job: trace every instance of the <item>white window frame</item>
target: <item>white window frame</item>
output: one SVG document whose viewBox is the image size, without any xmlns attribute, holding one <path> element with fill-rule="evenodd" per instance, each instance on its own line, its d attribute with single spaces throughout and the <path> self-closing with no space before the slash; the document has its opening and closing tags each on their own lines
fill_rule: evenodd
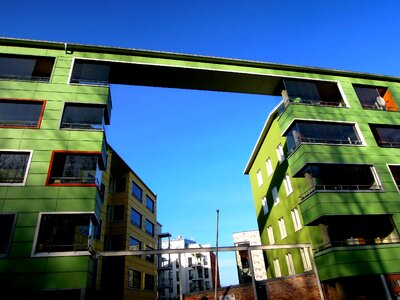
<svg viewBox="0 0 400 300">
<path fill-rule="evenodd" d="M 279 203 L 280 203 L 279 195 L 278 191 L 276 187 L 273 187 L 272 191 L 274 206 L 278 204 Z"/>
<path fill-rule="evenodd" d="M 80 214 L 87 214 L 85 215 L 92 214 L 97 219 L 94 211 L 90 211 L 86 212 L 40 212 L 38 216 L 38 219 L 33 243 L 32 248 L 31 257 L 44 257 L 71 256 L 83 256 L 90 255 L 90 251 L 76 251 L 54 252 L 43 252 L 37 253 L 35 252 L 39 233 L 41 220 L 43 215 L 58 214 L 66 215 L 67 214 L 75 215 Z"/>
<path fill-rule="evenodd" d="M 263 180 L 261 170 L 259 169 L 256 173 L 257 180 L 258 186 L 259 187 L 263 184 Z"/>
<path fill-rule="evenodd" d="M 27 164 L 24 176 L 23 182 L 19 183 L 0 183 L 0 186 L 25 186 L 27 179 L 28 174 L 32 159 L 33 154 L 33 150 L 24 150 L 6 149 L 0 149 L 0 153 L 3 152 L 16 152 L 14 153 L 20 152 L 29 153 L 29 157 L 27 163 Z"/>
<path fill-rule="evenodd" d="M 299 249 L 303 264 L 305 273 L 307 271 L 308 271 L 312 270 L 312 266 L 310 257 L 308 247 L 303 247 Z"/>
<path fill-rule="evenodd" d="M 287 197 L 288 196 L 293 192 L 293 188 L 291 183 L 290 176 L 287 174 L 286 173 L 284 180 L 283 180 L 286 192 Z"/>
<path fill-rule="evenodd" d="M 282 163 L 285 159 L 285 157 L 283 149 L 282 144 L 279 144 L 276 149 L 278 159 L 279 163 Z"/>
<path fill-rule="evenodd" d="M 267 228 L 267 232 L 270 243 L 270 245 L 274 245 L 275 244 L 275 240 L 272 226 L 268 226 Z"/>
<path fill-rule="evenodd" d="M 282 216 L 281 218 L 278 219 L 278 224 L 280 232 L 280 236 L 282 240 L 283 239 L 287 237 L 287 233 L 284 220 Z"/>
<path fill-rule="evenodd" d="M 266 161 L 266 166 L 268 177 L 270 177 L 273 173 L 274 170 L 273 169 L 271 158 L 269 157 Z"/>
<path fill-rule="evenodd" d="M 288 272 L 289 275 L 293 275 L 296 274 L 293 262 L 293 259 L 291 253 L 286 253 L 285 256 Z"/>
<path fill-rule="evenodd" d="M 279 260 L 280 259 L 277 258 L 273 259 L 274 270 L 275 272 L 275 277 L 280 277 L 282 276 L 281 271 Z"/>
<path fill-rule="evenodd" d="M 294 208 L 291 212 L 292 219 L 295 231 L 301 230 L 302 226 L 298 209 L 296 208 Z"/>
<path fill-rule="evenodd" d="M 264 215 L 268 214 L 269 210 L 267 198 L 264 196 L 261 200 L 263 209 Z"/>
</svg>

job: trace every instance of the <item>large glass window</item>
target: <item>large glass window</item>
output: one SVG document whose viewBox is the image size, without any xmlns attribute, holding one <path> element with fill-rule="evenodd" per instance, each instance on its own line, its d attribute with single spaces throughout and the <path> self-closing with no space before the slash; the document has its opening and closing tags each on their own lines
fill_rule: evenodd
<svg viewBox="0 0 400 300">
<path fill-rule="evenodd" d="M 154 202 L 150 197 L 146 196 L 146 206 L 153 214 L 154 212 Z"/>
<path fill-rule="evenodd" d="M 21 128 L 19 127 L 27 128 L 39 128 L 41 120 L 45 102 L 41 101 L 31 100 L 33 101 L 25 100 L 0 99 L 0 127 L 14 127 Z"/>
<path fill-rule="evenodd" d="M 145 276 L 145 280 L 144 289 L 149 291 L 153 291 L 155 286 L 155 284 L 154 275 L 151 275 L 146 273 Z"/>
<path fill-rule="evenodd" d="M 382 147 L 393 148 L 399 148 L 400 146 L 400 126 L 390 125 L 380 125 L 370 124 L 370 127 L 378 146 Z"/>
<path fill-rule="evenodd" d="M 132 182 L 132 194 L 135 198 L 141 202 L 142 201 L 142 197 L 143 191 L 135 182 Z"/>
<path fill-rule="evenodd" d="M 369 109 L 382 110 L 397 111 L 397 105 L 392 96 L 388 88 L 386 87 L 366 86 L 358 85 L 354 85 L 354 88 L 362 107 Z"/>
<path fill-rule="evenodd" d="M 91 220 L 92 216 L 88 214 L 43 214 L 40 221 L 39 229 L 35 251 L 36 253 L 49 252 L 84 251 L 88 249 L 88 240 L 92 237 L 93 227 Z"/>
<path fill-rule="evenodd" d="M 154 224 L 148 220 L 146 220 L 145 229 L 146 233 L 147 233 L 152 236 L 154 236 Z"/>
<path fill-rule="evenodd" d="M 123 241 L 124 243 L 124 238 L 122 234 L 118 234 L 116 235 L 106 235 L 104 239 L 104 250 L 107 251 L 117 251 L 124 250 Z"/>
<path fill-rule="evenodd" d="M 0 151 L 0 185 L 12 185 L 16 184 L 19 185 L 24 184 L 26 179 L 28 168 L 28 164 L 31 156 L 31 152 L 26 152 Z"/>
<path fill-rule="evenodd" d="M 130 237 L 129 250 L 141 250 L 141 242 L 138 240 L 132 237 Z"/>
<path fill-rule="evenodd" d="M 133 289 L 140 289 L 141 287 L 141 272 L 139 271 L 134 270 L 130 268 L 128 270 L 128 288 Z"/>
<path fill-rule="evenodd" d="M 85 60 L 76 60 L 74 64 L 71 79 L 71 83 L 89 84 L 102 85 L 108 85 L 109 77 L 110 65 L 106 63 L 102 62 Z"/>
<path fill-rule="evenodd" d="M 154 254 L 147 254 L 146 256 L 146 260 L 152 263 L 154 263 Z M 147 245 L 146 246 L 146 250 L 154 250 L 153 248 Z"/>
<path fill-rule="evenodd" d="M 131 208 L 131 224 L 132 224 L 140 228 L 141 228 L 142 219 L 142 215 L 137 211 L 135 209 Z"/>
<path fill-rule="evenodd" d="M 398 189 L 400 190 L 400 165 L 390 165 L 388 166 L 393 178 Z"/>
<path fill-rule="evenodd" d="M 49 82 L 54 63 L 55 59 L 51 57 L 23 56 L 17 55 L 0 54 L 0 78 L 4 79 L 19 80 L 38 81 Z"/>
<path fill-rule="evenodd" d="M 96 176 L 99 176 L 98 162 L 100 154 L 84 153 L 57 152 L 53 152 L 53 156 L 48 179 L 48 184 L 57 184 L 90 185 L 96 185 Z"/>
<path fill-rule="evenodd" d="M 15 224 L 16 214 L 0 214 L 0 256 L 6 256 L 8 253 L 10 246 Z"/>
<path fill-rule="evenodd" d="M 295 121 L 288 131 L 286 143 L 287 141 L 288 152 L 291 153 L 302 143 L 314 143 L 333 144 L 356 145 L 361 145 L 361 140 L 358 135 L 354 124 L 345 124 L 333 122 L 298 121 Z"/>
<path fill-rule="evenodd" d="M 103 105 L 88 104 L 76 103 L 66 103 L 64 109 L 60 128 L 70 129 L 80 129 L 99 130 L 103 130 L 104 120 L 104 116 L 105 106 Z"/>
<path fill-rule="evenodd" d="M 304 198 L 316 190 L 334 190 L 336 191 L 341 190 L 345 191 L 350 190 L 352 191 L 357 190 L 377 190 L 381 189 L 381 186 L 374 168 L 369 165 L 334 164 L 309 164 L 304 171 L 304 175 L 307 181 L 310 185 L 310 189 L 304 193 L 299 197 Z"/>
</svg>

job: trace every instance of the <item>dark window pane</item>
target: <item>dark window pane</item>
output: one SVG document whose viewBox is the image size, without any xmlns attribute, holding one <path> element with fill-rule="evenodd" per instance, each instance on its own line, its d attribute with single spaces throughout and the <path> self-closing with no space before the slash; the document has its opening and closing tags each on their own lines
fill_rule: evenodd
<svg viewBox="0 0 400 300">
<path fill-rule="evenodd" d="M 146 290 L 153 291 L 154 289 L 154 276 L 149 274 L 145 274 L 145 284 L 144 289 Z"/>
<path fill-rule="evenodd" d="M 124 217 L 125 211 L 125 206 L 123 205 L 115 205 L 113 208 L 113 221 L 121 221 L 125 219 Z"/>
<path fill-rule="evenodd" d="M 290 98 L 299 98 L 304 101 L 304 100 L 317 101 L 321 101 L 320 95 L 317 86 L 315 82 L 307 81 L 295 80 L 285 79 L 284 82 L 285 87 Z"/>
<path fill-rule="evenodd" d="M 49 184 L 96 184 L 96 172 L 98 159 L 99 155 L 87 154 L 79 154 L 59 153 L 55 152 L 53 158 L 51 171 L 50 173 Z"/>
<path fill-rule="evenodd" d="M 94 239 L 99 240 L 101 240 L 102 224 L 102 220 L 100 220 L 99 223 L 99 225 L 94 226 L 94 235 L 93 233 Z"/>
<path fill-rule="evenodd" d="M 132 208 L 131 208 L 131 224 L 132 224 L 139 227 L 140 229 L 142 220 L 142 215 L 134 209 Z"/>
<path fill-rule="evenodd" d="M 134 182 L 132 182 L 132 194 L 135 198 L 141 202 L 142 200 L 142 194 L 143 192 L 141 188 Z"/>
<path fill-rule="evenodd" d="M 129 251 L 130 250 L 141 250 L 141 242 L 138 240 L 132 237 L 130 237 Z"/>
<path fill-rule="evenodd" d="M 2 151 L 0 154 L 0 184 L 8 184 L 23 183 L 25 176 L 29 159 L 30 153 L 26 152 L 10 152 Z"/>
<path fill-rule="evenodd" d="M 383 97 L 385 93 L 387 90 L 387 88 L 368 86 L 354 86 L 355 91 L 360 102 L 362 106 L 362 107 L 367 108 L 378 109 L 382 109 L 386 106 L 385 105 L 384 103 L 380 104 L 377 100 L 377 97 Z"/>
<path fill-rule="evenodd" d="M 146 256 L 146 260 L 150 262 L 154 263 L 154 254 L 147 254 Z M 154 250 L 153 248 L 147 245 L 146 246 L 146 250 Z"/>
<path fill-rule="evenodd" d="M 43 252 L 57 252 L 87 250 L 88 244 L 88 239 L 92 228 L 90 219 L 91 215 L 80 214 L 76 215 L 70 214 L 51 214 L 47 215 L 43 215 L 41 219 L 36 247 L 36 253 Z"/>
<path fill-rule="evenodd" d="M 154 236 L 154 224 L 148 220 L 146 220 L 146 224 L 145 227 L 146 233 L 147 233 L 152 236 Z"/>
<path fill-rule="evenodd" d="M 115 178 L 114 183 L 114 191 L 112 192 L 116 193 L 125 192 L 126 190 L 126 177 L 118 177 L 120 178 Z"/>
<path fill-rule="evenodd" d="M 378 145 L 381 147 L 399 148 L 400 146 L 400 126 L 396 126 L 374 125 L 371 124 L 370 127 L 373 134 Z"/>
<path fill-rule="evenodd" d="M 0 214 L 0 255 L 2 256 L 7 255 L 10 246 L 13 229 L 16 215 L 14 214 Z"/>
<path fill-rule="evenodd" d="M 141 287 L 141 272 L 132 269 L 128 269 L 128 288 L 135 289 L 140 289 Z"/>
<path fill-rule="evenodd" d="M 48 82 L 50 78 L 54 62 L 54 58 L 50 57 L 46 57 L 24 56 L 1 54 L 0 57 L 0 78 L 10 79 L 17 80 L 26 80 L 41 81 Z"/>
<path fill-rule="evenodd" d="M 90 84 L 95 84 L 104 85 L 108 84 L 109 72 L 110 66 L 103 62 L 86 61 L 82 61 L 76 60 L 74 65 L 72 74 L 71 79 L 71 83 Z"/>
<path fill-rule="evenodd" d="M 0 127 L 31 127 L 35 128 L 39 126 L 39 123 L 44 103 L 45 102 L 39 101 L 10 100 L 0 100 Z"/>
<path fill-rule="evenodd" d="M 147 196 L 146 197 L 146 206 L 150 211 L 154 213 L 154 201 L 150 198 Z"/>
<path fill-rule="evenodd" d="M 123 243 L 123 235 L 106 235 L 104 241 L 104 249 L 107 251 L 117 251 L 124 250 Z"/>
<path fill-rule="evenodd" d="M 398 165 L 389 165 L 389 168 L 395 182 L 398 188 L 400 189 L 400 166 Z"/>
<path fill-rule="evenodd" d="M 101 130 L 104 124 L 103 119 L 105 106 L 89 104 L 66 103 L 65 106 L 61 124 L 61 128 L 87 129 L 92 129 Z"/>
</svg>

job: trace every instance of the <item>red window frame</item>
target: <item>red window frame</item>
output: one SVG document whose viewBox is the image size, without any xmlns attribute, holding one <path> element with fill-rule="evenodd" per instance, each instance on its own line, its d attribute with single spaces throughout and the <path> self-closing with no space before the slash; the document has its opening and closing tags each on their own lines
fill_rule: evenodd
<svg viewBox="0 0 400 300">
<path fill-rule="evenodd" d="M 56 153 L 77 154 L 92 155 L 90 154 L 99 156 L 99 159 L 103 158 L 101 157 L 102 153 L 99 151 L 83 151 L 63 150 L 53 150 L 52 153 L 48 171 L 46 181 L 46 186 L 70 186 L 81 187 L 79 186 L 86 187 L 97 187 L 96 183 L 85 184 L 83 183 L 49 183 L 54 160 L 54 157 Z"/>
<path fill-rule="evenodd" d="M 26 102 L 42 102 L 42 107 L 38 121 L 37 125 L 35 126 L 17 126 L 13 125 L 9 126 L 5 125 L 0 125 L 0 128 L 16 128 L 20 129 L 21 128 L 40 129 L 41 124 L 43 117 L 47 100 L 41 100 L 25 98 L 0 98 L 0 101 L 10 101 L 19 102 L 17 101 Z"/>
</svg>

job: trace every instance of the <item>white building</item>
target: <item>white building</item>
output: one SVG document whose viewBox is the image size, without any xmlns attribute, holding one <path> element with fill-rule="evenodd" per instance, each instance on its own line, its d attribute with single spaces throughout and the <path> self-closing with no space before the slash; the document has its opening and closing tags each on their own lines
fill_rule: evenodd
<svg viewBox="0 0 400 300">
<path fill-rule="evenodd" d="M 251 282 L 251 275 L 250 262 L 248 254 L 248 251 L 236 251 L 237 268 L 238 270 L 239 283 Z M 248 231 L 233 233 L 233 240 L 235 246 L 244 246 L 248 245 L 253 246 L 261 245 L 259 233 L 256 229 L 253 231 Z M 267 276 L 263 254 L 262 250 L 251 250 L 251 256 L 255 278 L 256 281 L 266 280 Z"/>
<path fill-rule="evenodd" d="M 165 268 L 165 272 L 160 273 L 159 281 L 163 282 L 167 281 L 170 282 L 170 288 L 160 290 L 159 299 L 173 299 L 180 294 L 181 289 L 183 294 L 213 289 L 213 272 L 215 257 L 213 253 L 207 252 L 201 252 L 200 248 L 207 248 L 211 246 L 198 244 L 194 241 L 181 237 L 162 242 L 162 249 L 184 249 L 199 248 L 199 252 L 193 253 L 183 253 L 179 259 L 179 254 L 162 254 L 160 265 Z"/>
</svg>

